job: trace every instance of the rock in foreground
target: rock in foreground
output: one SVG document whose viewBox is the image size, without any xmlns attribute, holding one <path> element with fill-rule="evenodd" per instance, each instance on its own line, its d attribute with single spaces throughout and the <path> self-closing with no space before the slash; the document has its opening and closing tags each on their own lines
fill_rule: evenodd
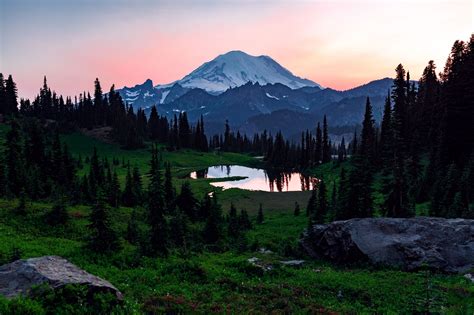
<svg viewBox="0 0 474 315">
<path fill-rule="evenodd" d="M 110 292 L 115 295 L 118 299 L 122 299 L 122 295 L 112 284 L 81 269 L 62 258 L 57 256 L 43 256 L 45 257 L 32 258 L 25 260 L 18 260 L 9 264 L 0 266 L 0 293 L 8 298 L 20 295 L 27 295 L 32 287 L 38 285 L 47 284 L 54 289 L 62 287 L 69 284 L 87 286 L 90 292 Z"/>
<path fill-rule="evenodd" d="M 419 217 L 415 218 L 369 218 L 338 221 L 323 225 L 315 225 L 304 233 L 300 243 L 306 252 L 314 258 L 321 258 L 340 263 L 349 263 L 368 262 L 375 265 L 382 265 L 391 266 L 408 270 L 415 270 L 425 266 L 439 271 L 461 273 L 474 267 L 474 220 L 460 219 L 449 219 L 426 217 Z"/>
</svg>

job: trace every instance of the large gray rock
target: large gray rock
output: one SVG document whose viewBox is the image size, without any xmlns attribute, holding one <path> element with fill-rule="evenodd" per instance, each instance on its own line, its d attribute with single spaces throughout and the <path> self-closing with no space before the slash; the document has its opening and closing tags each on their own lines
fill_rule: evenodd
<svg viewBox="0 0 474 315">
<path fill-rule="evenodd" d="M 385 265 L 397 267 L 406 270 L 415 270 L 425 266 L 439 271 L 460 273 L 474 268 L 474 220 L 460 219 L 449 219 L 426 217 L 419 217 L 415 218 L 369 218 L 338 221 L 323 225 L 314 225 L 311 229 L 304 232 L 300 244 L 311 257 L 327 259 L 334 262 L 341 263 L 368 262 L 375 265 Z"/>
<path fill-rule="evenodd" d="M 88 273 L 67 261 L 66 259 L 56 256 L 42 256 L 44 257 L 32 258 L 25 260 L 18 260 L 7 265 L 0 266 L 0 293 L 8 298 L 14 297 L 20 295 L 27 295 L 32 287 L 38 285 L 47 284 L 54 289 L 59 288 L 68 284 L 74 284 L 87 286 L 90 292 L 111 292 L 121 301 L 122 295 L 112 284 L 107 281 Z"/>
</svg>

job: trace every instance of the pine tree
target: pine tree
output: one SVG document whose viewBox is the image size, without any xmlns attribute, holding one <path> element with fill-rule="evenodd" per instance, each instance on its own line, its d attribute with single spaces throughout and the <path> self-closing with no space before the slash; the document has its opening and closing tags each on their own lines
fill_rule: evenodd
<svg viewBox="0 0 474 315">
<path fill-rule="evenodd" d="M 263 224 L 264 220 L 263 208 L 261 203 L 260 203 L 257 217 L 256 222 L 258 224 Z"/>
<path fill-rule="evenodd" d="M 405 76 L 405 71 L 402 65 L 400 63 L 396 69 L 396 76 L 394 80 L 394 84 L 392 92 L 392 97 L 394 105 L 393 110 L 393 129 L 395 153 L 402 155 L 406 152 L 407 147 L 407 128 L 408 130 L 407 122 L 407 96 Z"/>
<path fill-rule="evenodd" d="M 234 205 L 231 202 L 231 204 L 229 212 L 227 219 L 228 223 L 227 231 L 228 235 L 231 239 L 237 239 L 241 231 L 240 232 L 239 220 L 237 215 L 237 211 Z"/>
<path fill-rule="evenodd" d="M 176 199 L 176 204 L 191 221 L 197 221 L 197 206 L 198 202 L 193 193 L 191 189 L 190 183 L 186 181 L 182 184 L 180 193 Z"/>
<path fill-rule="evenodd" d="M 6 107 L 7 106 L 6 101 L 6 92 L 5 81 L 2 73 L 0 73 L 0 115 L 1 115 L 5 114 L 7 110 Z"/>
<path fill-rule="evenodd" d="M 132 212 L 130 219 L 127 226 L 126 239 L 129 243 L 133 244 L 137 244 L 139 240 L 139 232 L 137 216 L 137 214 L 135 208 Z"/>
<path fill-rule="evenodd" d="M 148 219 L 150 227 L 150 235 L 149 242 L 151 254 L 168 255 L 168 228 L 166 220 L 164 216 L 165 211 L 165 207 L 161 177 L 161 173 L 156 146 L 152 147 L 152 156 L 150 164 L 150 180 L 148 192 Z"/>
<path fill-rule="evenodd" d="M 248 230 L 252 228 L 252 225 L 247 212 L 245 209 L 241 209 L 240 215 L 239 218 L 239 225 L 241 230 Z"/>
<path fill-rule="evenodd" d="M 123 205 L 128 207 L 132 207 L 137 205 L 137 199 L 135 195 L 134 185 L 132 175 L 130 170 L 130 166 L 128 164 L 127 171 L 125 182 L 125 186 L 124 190 L 122 194 L 122 201 Z"/>
<path fill-rule="evenodd" d="M 310 221 L 312 221 L 315 214 L 317 210 L 318 195 L 317 194 L 317 186 L 315 185 L 312 190 L 312 192 L 307 204 L 306 211 L 306 216 L 308 216 Z"/>
<path fill-rule="evenodd" d="M 113 174 L 109 183 L 108 192 L 108 198 L 109 204 L 113 207 L 118 207 L 121 193 L 120 190 L 120 185 L 116 171 L 114 170 Z"/>
<path fill-rule="evenodd" d="M 47 215 L 46 220 L 49 224 L 54 226 L 66 224 L 69 220 L 69 215 L 66 208 L 64 204 L 64 200 L 59 200 L 52 208 L 50 212 Z"/>
<path fill-rule="evenodd" d="M 164 194 L 165 202 L 168 214 L 169 213 L 173 213 L 175 209 L 175 203 L 176 193 L 173 186 L 172 181 L 171 165 L 168 161 L 168 163 L 166 163 L 165 173 L 164 190 Z M 203 219 L 206 218 L 202 216 L 199 218 Z"/>
<path fill-rule="evenodd" d="M 338 193 L 337 204 L 334 219 L 337 220 L 345 220 L 350 218 L 349 197 L 349 189 L 350 183 L 347 177 L 345 168 L 341 168 L 339 184 Z"/>
<path fill-rule="evenodd" d="M 159 139 L 159 119 L 157 111 L 156 106 L 152 106 L 151 112 L 150 115 L 148 122 L 148 132 L 150 140 L 154 141 L 158 141 Z"/>
<path fill-rule="evenodd" d="M 327 195 L 325 182 L 321 179 L 317 187 L 317 199 L 315 203 L 313 210 L 311 213 L 312 218 L 311 219 L 312 222 L 318 224 L 323 224 L 325 221 L 326 217 L 328 213 L 328 208 L 329 208 L 327 200 Z M 314 203 L 314 199 L 312 202 Z"/>
<path fill-rule="evenodd" d="M 142 204 L 143 194 L 143 190 L 140 171 L 137 166 L 134 166 L 132 176 L 133 189 L 133 193 L 135 200 L 136 205 Z"/>
<path fill-rule="evenodd" d="M 389 94 L 386 98 L 385 103 L 381 125 L 380 140 L 380 157 L 381 163 L 384 169 L 389 169 L 389 165 L 391 165 L 393 156 L 393 141 L 392 118 L 392 111 L 390 99 Z"/>
<path fill-rule="evenodd" d="M 24 173 L 24 168 L 23 153 L 20 144 L 21 144 L 20 127 L 16 121 L 12 121 L 10 130 L 7 134 L 6 147 L 6 155 L 7 177 L 8 189 L 13 195 L 18 196 L 22 190 L 24 186 L 25 182 Z"/>
<path fill-rule="evenodd" d="M 338 203 L 337 202 L 337 190 L 336 183 L 334 180 L 331 194 L 331 199 L 330 204 L 331 216 L 334 218 L 336 216 Z"/>
<path fill-rule="evenodd" d="M 11 114 L 16 114 L 18 111 L 17 89 L 16 84 L 13 80 L 11 75 L 9 75 L 8 78 L 5 83 L 4 108 L 5 113 L 6 115 Z"/>
<path fill-rule="evenodd" d="M 100 253 L 118 250 L 120 246 L 119 240 L 115 232 L 111 226 L 108 208 L 107 208 L 105 195 L 102 190 L 99 189 L 94 205 L 91 210 L 89 229 L 91 230 L 91 234 L 88 245 L 93 250 Z"/>
<path fill-rule="evenodd" d="M 323 155 L 323 138 L 322 133 L 319 122 L 318 122 L 316 130 L 316 134 L 315 151 L 314 158 L 315 156 L 315 164 L 317 165 L 322 161 Z"/>
<path fill-rule="evenodd" d="M 182 248 L 185 253 L 188 249 L 188 239 L 189 235 L 188 218 L 181 210 L 177 210 L 172 218 L 170 222 L 170 230 L 172 231 L 171 236 L 171 240 L 176 247 Z"/>
<path fill-rule="evenodd" d="M 375 161 L 375 144 L 376 140 L 375 129 L 375 121 L 372 114 L 372 108 L 369 97 L 367 97 L 364 118 L 362 125 L 361 140 L 359 149 L 359 153 L 363 158 L 368 160 L 368 163 L 373 165 Z"/>
<path fill-rule="evenodd" d="M 104 123 L 104 119 L 105 119 L 104 115 L 103 102 L 103 93 L 101 88 L 100 83 L 98 78 L 97 77 L 94 83 L 95 88 L 94 95 L 94 109 L 96 114 L 94 118 L 94 125 L 100 125 Z"/>
<path fill-rule="evenodd" d="M 346 152 L 346 146 L 344 137 L 342 137 L 342 139 L 338 149 L 338 161 L 339 163 L 344 161 L 346 158 L 347 153 Z"/>
<path fill-rule="evenodd" d="M 323 127 L 322 146 L 322 162 L 325 163 L 331 161 L 331 152 L 329 136 L 328 131 L 328 126 L 327 122 L 326 115 L 324 115 L 323 123 Z"/>
<path fill-rule="evenodd" d="M 208 214 L 203 232 L 203 237 L 206 244 L 217 244 L 222 237 L 221 225 L 222 219 L 221 208 L 217 201 L 217 198 L 214 192 L 212 200 L 213 200 L 209 215 Z"/>
</svg>

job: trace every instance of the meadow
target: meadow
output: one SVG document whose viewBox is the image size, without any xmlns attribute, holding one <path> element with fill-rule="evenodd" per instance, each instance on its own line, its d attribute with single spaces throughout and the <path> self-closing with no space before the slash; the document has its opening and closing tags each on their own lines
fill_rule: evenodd
<svg viewBox="0 0 474 315">
<path fill-rule="evenodd" d="M 437 274 L 428 271 L 410 272 L 366 266 L 335 266 L 323 261 L 310 260 L 302 254 L 298 246 L 299 237 L 308 223 L 304 211 L 309 192 L 276 193 L 256 192 L 233 189 L 221 191 L 209 185 L 209 179 L 192 180 L 185 177 L 189 172 L 212 165 L 231 164 L 259 166 L 259 161 L 250 156 L 233 153 L 203 153 L 184 150 L 173 152 L 162 151 L 162 160 L 172 164 L 173 183 L 178 190 L 183 181 L 189 181 L 197 198 L 201 199 L 206 192 L 215 191 L 225 213 L 232 201 L 238 209 L 245 208 L 249 213 L 254 227 L 247 233 L 248 247 L 245 251 L 232 250 L 213 252 L 203 248 L 195 248 L 190 254 L 175 250 L 166 258 L 150 258 L 139 255 L 137 248 L 124 241 L 122 249 L 114 254 L 102 255 L 89 251 L 85 246 L 90 207 L 81 205 L 67 207 L 71 220 L 67 225 L 53 228 L 45 224 L 45 216 L 52 206 L 50 202 L 27 202 L 27 216 L 14 213 L 19 201 L 14 199 L 0 199 L 0 264 L 8 262 L 14 255 L 25 258 L 47 255 L 58 255 L 66 258 L 80 267 L 111 282 L 125 295 L 124 305 L 106 312 L 134 314 L 149 313 L 249 313 L 258 314 L 317 313 L 398 314 L 419 313 L 474 314 L 474 284 L 460 275 Z M 130 151 L 76 133 L 63 136 L 74 156 L 85 158 L 96 146 L 100 156 L 110 159 L 114 157 L 139 167 L 145 182 L 150 154 L 146 149 Z M 19 299 L 8 301 L 0 298 L 0 313 L 15 310 L 21 313 L 82 313 L 81 308 L 69 308 L 65 304 L 53 309 L 40 300 Z M 123 238 L 133 209 L 124 207 L 111 209 L 114 228 Z M 313 174 L 323 176 L 329 180 L 337 180 L 338 167 L 326 166 L 312 170 Z M 301 257 L 307 261 L 300 267 L 285 266 L 280 262 Z M 255 224 L 256 213 L 259 203 L 263 204 L 265 218 L 263 224 Z M 257 257 L 262 266 L 272 266 L 269 272 L 249 263 L 247 259 Z M 126 167 L 120 165 L 117 170 L 122 184 L 126 173 Z M 301 205 L 301 214 L 294 217 L 293 210 L 295 200 Z M 145 209 L 140 207 L 135 210 L 140 218 L 145 218 Z M 1 138 L 5 133 L 5 128 L 0 128 Z M 86 163 L 81 173 L 89 168 Z"/>
</svg>

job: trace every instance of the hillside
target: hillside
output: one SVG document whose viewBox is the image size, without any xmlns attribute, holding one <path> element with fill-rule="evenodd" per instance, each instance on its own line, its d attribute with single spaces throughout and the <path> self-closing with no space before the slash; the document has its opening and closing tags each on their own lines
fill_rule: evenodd
<svg viewBox="0 0 474 315">
<path fill-rule="evenodd" d="M 88 205 L 71 205 L 66 208 L 71 218 L 67 225 L 52 228 L 43 221 L 53 204 L 47 201 L 26 203 L 26 215 L 17 214 L 18 199 L 0 199 L 0 259 L 5 263 L 14 255 L 24 258 L 45 255 L 61 255 L 85 270 L 108 280 L 124 293 L 125 303 L 118 311 L 130 314 L 173 312 L 192 312 L 207 313 L 228 311 L 238 313 L 267 313 L 271 311 L 298 313 L 314 312 L 333 313 L 343 312 L 360 313 L 408 313 L 425 311 L 428 299 L 437 298 L 430 310 L 461 314 L 467 312 L 474 307 L 474 286 L 461 276 L 434 274 L 422 271 L 413 273 L 384 269 L 368 269 L 364 266 L 340 267 L 319 261 L 308 261 L 300 268 L 280 265 L 279 261 L 301 257 L 297 245 L 297 239 L 308 223 L 305 215 L 293 216 L 294 201 L 298 201 L 304 208 L 308 193 L 269 193 L 234 190 L 216 192 L 226 214 L 231 202 L 248 210 L 253 226 L 247 233 L 248 248 L 241 250 L 230 250 L 215 252 L 202 248 L 193 249 L 192 253 L 173 250 L 167 258 L 150 258 L 139 254 L 137 247 L 124 240 L 133 209 L 121 206 L 112 210 L 111 218 L 113 226 L 120 236 L 123 246 L 120 251 L 105 255 L 93 252 L 86 248 L 90 210 Z M 203 153 L 187 150 L 171 152 L 162 151 L 162 159 L 172 164 L 173 184 L 178 189 L 188 172 L 216 164 L 234 164 L 257 166 L 259 162 L 249 156 L 233 153 Z M 95 146 L 102 157 L 117 157 L 138 166 L 142 174 L 147 173 L 150 153 L 147 149 L 132 151 L 121 150 L 118 146 L 101 142 L 76 133 L 62 136 L 75 157 L 86 158 Z M 15 305 L 17 312 L 29 312 L 69 310 L 67 304 L 53 299 L 47 305 L 41 300 L 0 300 L 0 310 Z M 189 180 L 193 191 L 198 198 L 211 189 L 208 179 Z M 247 261 L 256 256 L 266 266 L 273 266 L 273 270 L 264 272 Z M 327 165 L 312 172 L 337 175 L 340 168 Z M 258 203 L 263 203 L 265 219 L 263 224 L 256 224 Z M 138 206 L 135 211 L 140 223 L 146 216 L 146 209 Z M 118 166 L 118 174 L 123 187 L 126 167 Z M 0 137 L 3 143 L 7 127 L 0 124 Z M 197 226 L 191 226 L 191 232 L 196 233 Z"/>
</svg>

